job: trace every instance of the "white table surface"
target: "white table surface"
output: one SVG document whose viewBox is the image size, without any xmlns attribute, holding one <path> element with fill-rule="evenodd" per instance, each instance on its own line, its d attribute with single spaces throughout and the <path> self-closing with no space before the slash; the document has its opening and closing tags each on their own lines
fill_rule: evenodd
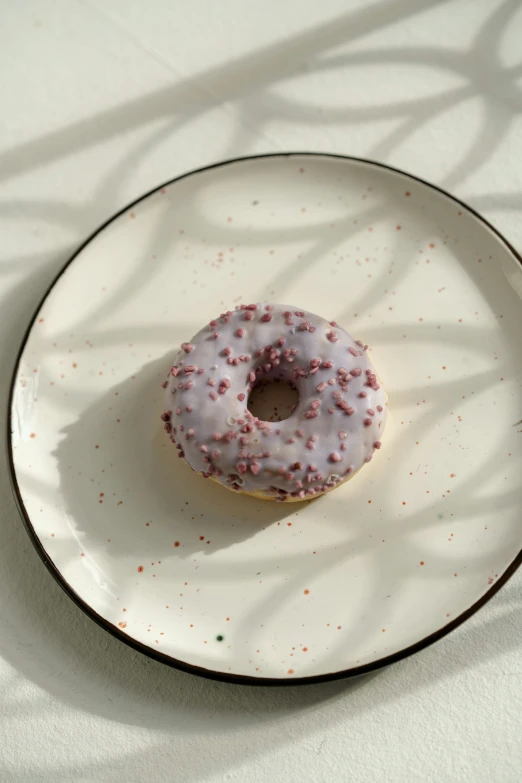
<svg viewBox="0 0 522 783">
<path fill-rule="evenodd" d="M 35 306 L 58 269 L 91 231 L 131 200 L 170 177 L 217 160 L 273 150 L 332 151 L 382 160 L 439 184 L 481 211 L 522 251 L 522 3 L 518 0 L 197 0 L 3 0 L 0 11 L 0 363 L 1 427 L 5 428 L 8 383 L 22 335 Z M 0 469 L 0 781 L 36 781 L 249 781 L 277 783 L 456 781 L 506 783 L 520 780 L 522 759 L 522 572 L 518 574 L 470 621 L 429 650 L 368 678 L 313 687 L 261 689 L 211 682 L 172 670 L 129 649 L 91 622 L 56 585 L 34 551 L 16 511 L 4 461 Z"/>
</svg>

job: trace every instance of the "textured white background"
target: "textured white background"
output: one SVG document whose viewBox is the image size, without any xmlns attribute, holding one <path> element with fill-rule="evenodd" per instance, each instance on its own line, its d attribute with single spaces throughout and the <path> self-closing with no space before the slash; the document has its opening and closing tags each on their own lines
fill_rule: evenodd
<svg viewBox="0 0 522 783">
<path fill-rule="evenodd" d="M 4 427 L 8 384 L 18 346 L 31 313 L 49 282 L 84 237 L 118 209 L 158 183 L 196 166 L 253 152 L 296 149 L 338 152 L 380 159 L 443 185 L 486 215 L 522 251 L 522 3 L 517 0 L 216 0 L 5 0 L 0 5 L 0 426 Z M 358 681 L 288 689 L 251 689 L 206 681 L 168 669 L 135 653 L 98 628 L 61 592 L 35 554 L 16 512 L 3 460 L 0 480 L 0 781 L 17 781 L 250 781 L 276 783 L 462 781 L 508 783 L 520 780 L 522 712 L 522 573 L 517 574 L 479 614 L 436 646 L 385 671 Z"/>
</svg>

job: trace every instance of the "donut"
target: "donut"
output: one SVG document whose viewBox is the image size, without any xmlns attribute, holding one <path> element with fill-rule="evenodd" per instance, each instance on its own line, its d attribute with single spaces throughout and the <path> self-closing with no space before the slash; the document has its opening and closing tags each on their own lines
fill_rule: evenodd
<svg viewBox="0 0 522 783">
<path fill-rule="evenodd" d="M 203 477 L 213 479 L 231 490 L 277 501 L 298 501 L 315 497 L 336 488 L 369 462 L 380 447 L 387 414 L 387 398 L 367 354 L 367 346 L 352 337 L 335 322 L 294 307 L 263 303 L 240 306 L 213 319 L 188 342 L 182 344 L 164 384 L 164 427 L 178 451 L 178 456 Z M 300 399 L 288 419 L 274 422 L 261 421 L 247 407 L 250 392 L 260 381 L 283 380 L 297 389 Z"/>
</svg>

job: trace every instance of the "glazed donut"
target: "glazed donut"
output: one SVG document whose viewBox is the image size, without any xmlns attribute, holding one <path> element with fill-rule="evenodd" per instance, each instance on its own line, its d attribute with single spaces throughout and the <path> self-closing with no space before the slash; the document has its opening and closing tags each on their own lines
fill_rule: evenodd
<svg viewBox="0 0 522 783">
<path fill-rule="evenodd" d="M 264 303 L 244 305 L 222 314 L 180 347 L 165 384 L 163 424 L 182 458 L 205 478 L 213 478 L 229 489 L 265 499 L 296 501 L 311 498 L 331 490 L 355 474 L 380 447 L 387 411 L 387 399 L 367 355 L 367 346 L 355 340 L 337 324 L 294 307 Z M 300 400 L 288 419 L 276 422 L 261 421 L 246 408 L 250 392 L 259 380 L 284 380 L 298 390 Z"/>
</svg>

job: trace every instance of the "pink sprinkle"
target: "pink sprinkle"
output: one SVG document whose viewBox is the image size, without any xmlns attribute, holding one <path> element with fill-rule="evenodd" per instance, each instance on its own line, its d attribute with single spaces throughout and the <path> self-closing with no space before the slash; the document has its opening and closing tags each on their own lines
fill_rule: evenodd
<svg viewBox="0 0 522 783">
<path fill-rule="evenodd" d="M 261 467 L 258 463 L 254 462 L 250 465 L 250 469 L 253 474 L 256 475 L 260 472 L 261 468 Z"/>
<path fill-rule="evenodd" d="M 217 325 L 217 321 L 215 320 L 211 320 L 209 325 L 210 325 L 211 328 L 215 328 Z"/>
<path fill-rule="evenodd" d="M 214 380 L 211 378 L 210 377 L 207 381 L 207 385 L 214 387 L 216 384 L 215 380 Z"/>
<path fill-rule="evenodd" d="M 196 366 L 194 365 L 186 365 L 184 368 L 184 373 L 187 375 L 192 373 L 196 370 Z"/>
<path fill-rule="evenodd" d="M 268 362 L 264 364 L 264 369 L 268 374 L 272 368 L 272 364 Z"/>
<path fill-rule="evenodd" d="M 285 344 L 285 340 L 284 337 L 281 337 L 277 340 L 277 344 L 280 348 L 281 347 Z"/>
<path fill-rule="evenodd" d="M 295 434 L 300 438 L 304 436 L 304 430 L 300 428 L 296 430 Z"/>
<path fill-rule="evenodd" d="M 293 481 L 295 477 L 295 474 L 292 472 L 288 472 L 285 477 L 288 481 Z"/>
<path fill-rule="evenodd" d="M 355 368 L 350 371 L 352 376 L 357 377 L 361 376 L 362 372 L 362 369 L 360 368 Z"/>
<path fill-rule="evenodd" d="M 249 374 L 249 379 L 250 383 L 254 383 L 256 379 L 256 376 L 254 372 L 252 370 Z"/>
<path fill-rule="evenodd" d="M 358 351 L 352 347 L 350 346 L 348 349 L 348 350 L 353 356 L 357 357 L 358 355 Z"/>
<path fill-rule="evenodd" d="M 310 325 L 311 324 L 307 321 L 300 323 L 299 328 L 300 331 L 306 331 L 309 329 Z"/>
<path fill-rule="evenodd" d="M 186 412 L 191 413 L 193 411 L 193 407 L 191 405 L 187 405 L 185 408 L 185 410 Z"/>
<path fill-rule="evenodd" d="M 179 408 L 176 408 L 176 415 L 180 415 L 182 411 L 181 412 L 181 408 L 177 407 Z"/>
<path fill-rule="evenodd" d="M 338 434 L 339 438 L 342 440 L 343 440 L 347 438 L 347 433 L 343 431 L 340 431 Z"/>
<path fill-rule="evenodd" d="M 306 446 L 309 450 L 313 450 L 315 449 L 315 445 L 313 441 L 312 440 L 308 440 L 306 444 Z"/>
<path fill-rule="evenodd" d="M 326 369 L 331 369 L 333 366 L 333 362 L 330 360 L 326 360 L 328 361 L 324 361 L 321 366 Z"/>
<path fill-rule="evenodd" d="M 195 432 L 194 428 L 189 428 L 187 431 L 187 435 L 188 437 L 192 437 L 193 436 Z"/>
<path fill-rule="evenodd" d="M 330 461 L 335 462 L 335 463 L 338 462 L 342 461 L 342 457 L 336 452 L 332 452 L 329 456 Z"/>
<path fill-rule="evenodd" d="M 321 393 L 327 388 L 327 384 L 326 382 L 322 382 L 316 387 L 316 391 L 320 393 Z"/>
<path fill-rule="evenodd" d="M 326 335 L 327 339 L 331 342 L 334 343 L 338 341 L 339 339 L 334 331 L 332 331 Z"/>
<path fill-rule="evenodd" d="M 211 455 L 212 459 L 216 460 L 218 459 L 220 455 L 220 451 L 219 450 L 215 450 L 211 452 Z"/>
<path fill-rule="evenodd" d="M 336 327 L 338 325 L 335 321 L 331 321 L 330 324 L 332 327 Z"/>
<path fill-rule="evenodd" d="M 344 410 L 346 416 L 347 415 L 352 415 L 355 411 L 355 409 L 354 408 L 349 406 L 349 407 Z"/>
<path fill-rule="evenodd" d="M 208 451 L 208 447 L 206 445 L 202 445 L 200 448 L 200 452 L 205 453 L 209 452 Z"/>
<path fill-rule="evenodd" d="M 241 393 L 237 395 L 237 399 L 242 402 L 245 398 L 245 394 L 243 393 Z"/>
<path fill-rule="evenodd" d="M 305 312 L 303 311 L 295 311 L 295 315 L 298 317 L 303 317 L 305 316 Z"/>
<path fill-rule="evenodd" d="M 346 451 L 347 449 L 347 447 L 345 443 L 343 443 L 345 442 L 341 443 L 340 449 L 343 451 Z"/>
<path fill-rule="evenodd" d="M 173 366 L 170 372 L 173 377 L 175 377 L 178 375 L 178 371 L 177 367 Z"/>
<path fill-rule="evenodd" d="M 345 472 L 345 475 L 348 475 L 352 473 L 354 469 L 354 467 L 353 466 L 349 466 Z"/>
<path fill-rule="evenodd" d="M 220 333 L 216 331 L 216 332 L 213 333 L 213 338 L 217 340 L 220 335 Z"/>
<path fill-rule="evenodd" d="M 331 386 L 336 384 L 336 379 L 334 378 L 330 378 L 327 383 Z"/>
<path fill-rule="evenodd" d="M 240 338 L 244 337 L 246 333 L 244 328 L 238 328 L 235 333 L 236 336 Z"/>
<path fill-rule="evenodd" d="M 251 311 L 253 311 L 257 310 L 257 305 L 255 304 L 250 304 L 246 306 L 246 310 Z"/>
<path fill-rule="evenodd" d="M 245 462 L 241 461 L 237 463 L 237 469 L 240 474 L 245 474 L 248 470 L 247 466 Z"/>
<path fill-rule="evenodd" d="M 268 303 L 265 307 L 266 312 L 267 311 L 271 311 L 273 310 L 273 306 L 269 304 Z"/>
<path fill-rule="evenodd" d="M 251 311 L 247 310 L 245 310 L 244 315 L 244 320 L 247 321 L 251 321 L 253 318 L 253 314 Z"/>
<path fill-rule="evenodd" d="M 308 469 L 309 472 L 316 472 L 317 470 L 317 468 L 315 464 L 309 464 L 307 469 Z"/>
<path fill-rule="evenodd" d="M 288 317 L 285 321 L 285 324 L 291 326 L 295 323 L 294 322 L 293 319 L 289 318 Z"/>
<path fill-rule="evenodd" d="M 268 322 L 272 320 L 272 315 L 269 313 L 264 313 L 260 320 L 263 322 Z"/>
<path fill-rule="evenodd" d="M 329 414 L 333 414 L 335 412 L 334 408 L 330 408 L 332 407 L 328 408 L 328 412 Z"/>
<path fill-rule="evenodd" d="M 373 454 L 369 454 L 369 455 L 365 457 L 365 463 L 369 463 L 372 459 Z"/>
<path fill-rule="evenodd" d="M 383 410 L 383 406 L 379 405 L 378 404 L 377 409 L 378 412 L 382 412 Z"/>
<path fill-rule="evenodd" d="M 189 353 L 193 350 L 194 347 L 193 344 L 187 343 L 182 343 L 181 348 L 182 348 L 184 352 Z"/>
<path fill-rule="evenodd" d="M 365 398 L 367 397 L 367 393 L 365 391 L 361 391 L 358 396 L 361 398 Z"/>
<path fill-rule="evenodd" d="M 305 418 L 310 419 L 314 418 L 318 416 L 318 412 L 315 410 L 309 410 L 304 413 Z"/>
<path fill-rule="evenodd" d="M 371 418 L 367 418 L 363 420 L 365 421 L 363 422 L 366 427 L 371 426 L 372 422 Z"/>
<path fill-rule="evenodd" d="M 342 400 L 343 396 L 343 393 L 339 391 L 334 391 L 332 397 L 336 400 Z"/>
<path fill-rule="evenodd" d="M 216 400 L 218 399 L 218 395 L 214 391 L 210 391 L 212 392 L 209 392 L 209 397 L 214 400 Z"/>
<path fill-rule="evenodd" d="M 315 400 L 310 403 L 310 408 L 313 410 L 317 410 L 320 406 L 320 402 L 319 400 Z"/>
<path fill-rule="evenodd" d="M 204 372 L 204 368 L 200 368 L 197 370 L 197 374 L 203 374 Z"/>
<path fill-rule="evenodd" d="M 231 355 L 232 351 L 232 349 L 228 346 L 223 349 L 223 354 L 228 357 L 229 356 Z"/>
<path fill-rule="evenodd" d="M 167 422 L 170 420 L 171 416 L 172 415 L 168 412 L 163 412 L 160 417 L 162 421 Z"/>
<path fill-rule="evenodd" d="M 188 381 L 184 386 L 185 391 L 186 390 L 188 390 L 193 387 L 193 383 L 192 381 Z"/>
<path fill-rule="evenodd" d="M 368 408 L 370 409 L 367 409 L 367 414 L 368 412 L 369 416 L 375 416 L 375 412 L 372 408 Z"/>
<path fill-rule="evenodd" d="M 380 449 L 382 444 L 381 443 L 380 441 L 375 441 L 373 445 L 374 449 Z"/>
</svg>

